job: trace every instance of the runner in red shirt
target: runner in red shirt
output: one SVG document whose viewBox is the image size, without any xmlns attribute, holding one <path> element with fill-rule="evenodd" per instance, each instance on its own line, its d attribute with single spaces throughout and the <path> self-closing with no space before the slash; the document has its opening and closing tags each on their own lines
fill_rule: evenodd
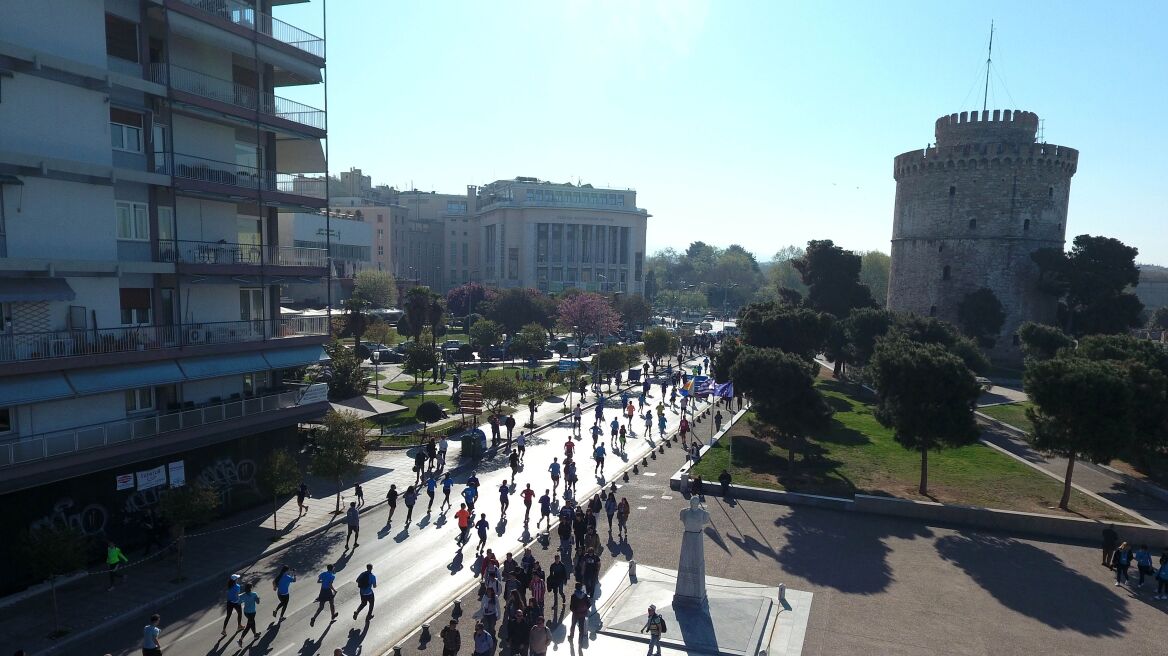
<svg viewBox="0 0 1168 656">
<path fill-rule="evenodd" d="M 574 451 L 574 441 L 570 438 L 564 445 L 564 452 L 566 458 L 572 458 Z"/>
<path fill-rule="evenodd" d="M 456 542 L 460 547 L 464 545 L 468 539 L 471 526 L 471 515 L 464 502 L 455 514 L 458 526 L 460 530 L 460 535 L 456 538 Z"/>
<path fill-rule="evenodd" d="M 527 484 L 524 490 L 520 492 L 525 508 L 525 515 L 524 522 L 528 523 L 531 508 L 535 494 L 535 491 L 531 489 L 530 484 Z"/>
</svg>

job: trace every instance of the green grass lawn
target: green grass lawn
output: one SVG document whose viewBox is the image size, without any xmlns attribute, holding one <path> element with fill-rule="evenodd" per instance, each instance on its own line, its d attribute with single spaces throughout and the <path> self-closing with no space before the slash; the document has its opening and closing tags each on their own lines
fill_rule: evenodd
<svg viewBox="0 0 1168 656">
<path fill-rule="evenodd" d="M 846 497 L 859 493 L 1032 512 L 1060 514 L 1056 507 L 1063 488 L 1059 482 L 1007 456 L 980 444 L 929 453 L 929 499 L 918 494 L 920 454 L 903 448 L 893 440 L 892 433 L 875 419 L 872 406 L 853 397 L 851 388 L 838 382 L 822 381 L 820 386 L 835 412 L 830 430 L 808 441 L 808 460 L 796 455 L 796 475 L 789 475 L 786 449 L 752 435 L 748 415 L 731 429 L 730 433 L 705 455 L 693 472 L 712 482 L 727 467 L 737 482 L 753 486 Z M 1132 518 L 1073 490 L 1070 514 L 1115 521 L 1127 521 Z"/>
<path fill-rule="evenodd" d="M 1031 402 L 1026 401 L 1024 402 L 989 406 L 977 409 L 982 413 L 1030 433 L 1032 430 L 1032 425 L 1025 413 L 1026 409 L 1032 406 Z"/>
<path fill-rule="evenodd" d="M 416 386 L 411 378 L 408 379 L 400 380 L 381 385 L 381 389 L 386 390 L 404 392 L 413 392 L 420 393 L 424 387 L 427 393 L 435 391 L 450 389 L 451 385 L 444 383 L 436 383 L 419 381 Z"/>
</svg>

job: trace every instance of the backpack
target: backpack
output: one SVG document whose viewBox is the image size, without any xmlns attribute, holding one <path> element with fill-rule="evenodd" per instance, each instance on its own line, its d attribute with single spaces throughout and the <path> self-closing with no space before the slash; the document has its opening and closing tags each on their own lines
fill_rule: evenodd
<svg viewBox="0 0 1168 656">
<path fill-rule="evenodd" d="M 657 615 L 657 621 L 661 634 L 663 635 L 667 633 L 667 626 L 666 622 L 662 616 Z"/>
<path fill-rule="evenodd" d="M 356 582 L 359 588 L 367 588 L 369 585 L 369 571 L 363 572 L 357 577 Z"/>
</svg>

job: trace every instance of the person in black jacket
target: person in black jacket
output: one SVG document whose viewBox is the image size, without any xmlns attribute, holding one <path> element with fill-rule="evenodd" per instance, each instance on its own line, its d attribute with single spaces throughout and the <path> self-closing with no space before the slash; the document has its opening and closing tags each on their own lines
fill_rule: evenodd
<svg viewBox="0 0 1168 656">
<path fill-rule="evenodd" d="M 582 583 L 577 583 L 575 590 L 569 601 L 569 609 L 572 615 L 570 627 L 569 640 L 573 638 L 576 627 L 579 626 L 581 631 L 580 641 L 583 642 L 587 633 L 586 621 L 592 605 L 592 599 L 585 591 Z"/>
<path fill-rule="evenodd" d="M 443 644 L 442 651 L 442 656 L 457 656 L 461 646 L 461 637 L 458 628 L 458 619 L 451 619 L 448 625 L 441 630 L 440 635 Z"/>
<path fill-rule="evenodd" d="M 526 654 L 530 631 L 530 625 L 526 618 L 524 611 L 517 609 L 508 623 L 508 634 L 507 638 L 509 645 L 509 652 L 515 654 Z"/>
<path fill-rule="evenodd" d="M 547 589 L 553 597 L 553 610 L 558 607 L 559 602 L 565 601 L 564 586 L 567 582 L 568 576 L 568 569 L 557 553 L 549 569 L 548 575 L 546 579 Z"/>
</svg>

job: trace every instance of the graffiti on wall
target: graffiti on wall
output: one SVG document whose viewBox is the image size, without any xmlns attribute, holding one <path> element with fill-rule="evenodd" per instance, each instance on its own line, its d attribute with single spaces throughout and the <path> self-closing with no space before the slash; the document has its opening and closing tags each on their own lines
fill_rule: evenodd
<svg viewBox="0 0 1168 656">
<path fill-rule="evenodd" d="M 80 508 L 72 498 L 66 497 L 58 500 L 54 505 L 51 513 L 32 522 L 30 526 L 33 530 L 43 527 L 55 527 L 72 528 L 87 536 L 99 535 L 104 533 L 108 520 L 108 512 L 102 504 L 92 503 Z"/>
<path fill-rule="evenodd" d="M 194 483 L 216 491 L 219 495 L 222 503 L 226 505 L 230 504 L 232 492 L 240 488 L 258 492 L 256 480 L 256 466 L 253 460 L 247 459 L 236 460 L 229 458 L 220 458 L 202 469 Z"/>
</svg>

